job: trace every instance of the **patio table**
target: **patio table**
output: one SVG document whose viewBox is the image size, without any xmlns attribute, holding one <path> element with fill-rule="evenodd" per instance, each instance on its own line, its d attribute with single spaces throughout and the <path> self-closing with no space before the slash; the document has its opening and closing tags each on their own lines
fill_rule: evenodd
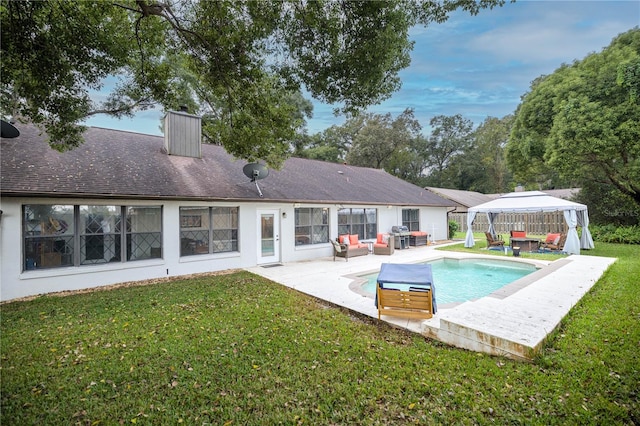
<svg viewBox="0 0 640 426">
<path fill-rule="evenodd" d="M 532 238 L 513 237 L 510 239 L 511 243 L 511 247 L 520 247 L 521 251 L 526 251 L 530 252 L 537 251 L 539 247 L 540 240 Z"/>
</svg>

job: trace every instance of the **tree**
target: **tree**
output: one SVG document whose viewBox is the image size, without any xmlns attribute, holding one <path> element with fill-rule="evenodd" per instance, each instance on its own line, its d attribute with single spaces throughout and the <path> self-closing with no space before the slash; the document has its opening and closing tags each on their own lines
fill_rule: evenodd
<svg viewBox="0 0 640 426">
<path fill-rule="evenodd" d="M 624 194 L 608 183 L 592 180 L 584 182 L 574 201 L 587 205 L 589 210 L 588 211 L 590 221 L 595 224 L 630 225 L 636 225 L 640 224 L 640 213 L 636 203 L 629 196 Z"/>
<path fill-rule="evenodd" d="M 419 186 L 426 186 L 426 178 L 424 173 L 427 168 L 428 160 L 427 162 L 428 139 L 419 133 L 416 137 L 410 139 L 408 145 L 397 151 L 390 157 L 385 166 L 385 170 L 394 175 L 404 180 Z"/>
<path fill-rule="evenodd" d="M 385 166 L 394 154 L 407 148 L 412 140 L 418 136 L 421 129 L 420 125 L 413 115 L 413 110 L 407 109 L 395 119 L 388 113 L 384 115 L 369 113 L 358 118 L 362 126 L 355 135 L 351 148 L 346 159 L 349 164 L 366 167 L 379 168 L 386 168 Z"/>
<path fill-rule="evenodd" d="M 446 186 L 455 186 L 451 178 L 445 178 L 445 171 L 456 157 L 462 154 L 471 147 L 473 124 L 470 120 L 464 118 L 459 114 L 452 116 L 439 115 L 430 120 L 430 125 L 433 129 L 427 145 L 428 155 L 428 166 L 430 170 L 429 182 L 432 186 L 441 187 L 446 184 Z"/>
<path fill-rule="evenodd" d="M 308 144 L 293 154 L 300 157 L 340 163 L 345 162 L 348 154 L 354 142 L 356 136 L 363 126 L 364 114 L 348 119 L 342 126 L 334 125 L 320 133 L 312 136 L 306 140 Z"/>
<path fill-rule="evenodd" d="M 509 136 L 513 119 L 512 114 L 500 119 L 493 117 L 488 117 L 475 131 L 473 135 L 473 145 L 463 162 L 465 166 L 467 173 L 473 179 L 463 188 L 484 193 L 508 192 L 510 183 L 510 174 L 507 167 L 505 156 L 505 149 Z"/>
<path fill-rule="evenodd" d="M 220 142 L 233 155 L 250 160 L 262 158 L 277 166 L 287 154 L 299 123 L 295 108 L 284 101 L 292 94 L 306 89 L 312 96 L 325 102 L 342 104 L 342 112 L 354 114 L 389 97 L 400 85 L 398 72 L 409 64 L 412 45 L 407 33 L 412 26 L 444 21 L 452 10 L 461 8 L 475 15 L 481 9 L 503 4 L 504 0 L 447 0 L 325 1 L 183 1 L 123 0 L 112 2 L 98 0 L 74 2 L 62 0 L 16 1 L 3 0 L 0 5 L 2 61 L 0 75 L 2 87 L 2 113 L 26 118 L 47 132 L 52 146 L 62 151 L 82 143 L 82 120 L 94 114 L 128 115 L 157 104 L 166 109 L 174 109 L 185 103 L 209 120 L 203 128 L 207 140 Z M 94 102 L 88 91 L 102 88 L 107 76 L 117 76 L 118 83 L 105 102 Z"/>
<path fill-rule="evenodd" d="M 594 186 L 607 184 L 640 205 L 640 102 L 637 93 L 640 86 L 640 31 L 637 27 L 616 37 L 609 46 L 599 53 L 594 53 L 570 65 L 563 65 L 552 74 L 535 81 L 529 93 L 525 95 L 516 113 L 516 119 L 508 146 L 508 159 L 511 167 L 520 171 L 520 176 L 533 175 L 542 169 L 541 164 L 548 170 L 556 171 L 562 179 L 572 180 L 582 185 L 590 183 Z"/>
</svg>

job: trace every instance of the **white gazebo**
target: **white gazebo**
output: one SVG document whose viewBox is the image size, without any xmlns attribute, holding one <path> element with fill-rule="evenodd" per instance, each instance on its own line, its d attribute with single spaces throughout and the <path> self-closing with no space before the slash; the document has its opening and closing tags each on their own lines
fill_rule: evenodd
<svg viewBox="0 0 640 426">
<path fill-rule="evenodd" d="M 472 225 L 477 213 L 486 213 L 489 221 L 489 232 L 495 236 L 493 222 L 499 213 L 529 213 L 563 211 L 564 217 L 569 229 L 563 251 L 570 254 L 580 254 L 580 249 L 593 249 L 594 245 L 592 237 L 588 228 L 589 222 L 587 209 L 586 205 L 554 197 L 539 191 L 525 191 L 506 194 L 494 200 L 473 207 L 468 209 L 467 223 L 468 227 L 465 242 L 465 247 L 473 247 L 475 243 L 473 238 Z M 578 238 L 577 226 L 582 226 L 582 237 Z"/>
</svg>

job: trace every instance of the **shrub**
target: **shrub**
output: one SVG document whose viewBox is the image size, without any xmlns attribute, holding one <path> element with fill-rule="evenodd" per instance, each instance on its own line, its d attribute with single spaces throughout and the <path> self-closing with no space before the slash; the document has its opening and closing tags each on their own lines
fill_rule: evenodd
<svg viewBox="0 0 640 426">
<path fill-rule="evenodd" d="M 448 225 L 449 231 L 449 235 L 448 233 L 449 239 L 453 239 L 455 235 L 456 232 L 458 231 L 459 227 L 458 223 L 455 221 L 449 221 Z"/>
<path fill-rule="evenodd" d="M 640 244 L 640 226 L 618 226 L 611 224 L 605 225 L 593 225 L 589 227 L 594 241 L 610 243 L 633 244 Z"/>
</svg>

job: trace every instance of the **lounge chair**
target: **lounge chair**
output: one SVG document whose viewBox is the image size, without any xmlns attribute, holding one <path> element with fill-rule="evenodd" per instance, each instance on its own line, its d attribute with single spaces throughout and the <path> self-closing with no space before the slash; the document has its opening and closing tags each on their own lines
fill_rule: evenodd
<svg viewBox="0 0 640 426">
<path fill-rule="evenodd" d="M 487 247 L 502 247 L 504 246 L 504 242 L 500 236 L 499 235 L 495 238 L 492 236 L 490 232 L 485 232 L 486 237 L 487 241 Z"/>
<path fill-rule="evenodd" d="M 564 247 L 566 241 L 567 235 L 563 233 L 556 236 L 552 234 L 548 234 L 545 242 L 540 245 L 540 248 L 555 251 L 562 251 Z M 555 238 L 551 239 L 553 235 Z"/>
</svg>

